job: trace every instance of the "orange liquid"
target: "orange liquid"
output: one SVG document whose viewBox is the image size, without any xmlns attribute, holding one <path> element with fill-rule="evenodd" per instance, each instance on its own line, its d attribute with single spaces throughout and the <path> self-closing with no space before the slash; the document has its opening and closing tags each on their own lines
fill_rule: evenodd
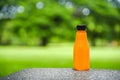
<svg viewBox="0 0 120 80">
<path fill-rule="evenodd" d="M 76 33 L 76 38 L 74 46 L 74 53 L 73 51 L 74 55 L 74 58 L 73 56 L 74 62 L 74 70 L 89 70 L 89 60 L 90 62 L 89 57 L 89 47 L 87 37 L 86 31 L 84 30 L 78 30 Z"/>
</svg>

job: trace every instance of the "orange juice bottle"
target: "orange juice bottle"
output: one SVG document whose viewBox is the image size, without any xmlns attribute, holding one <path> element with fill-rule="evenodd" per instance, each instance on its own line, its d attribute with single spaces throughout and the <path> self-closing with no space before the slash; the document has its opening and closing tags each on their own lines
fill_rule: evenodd
<svg viewBox="0 0 120 80">
<path fill-rule="evenodd" d="M 90 55 L 89 57 L 89 46 L 87 38 L 86 27 L 86 25 L 77 25 L 76 40 L 75 39 L 73 54 L 74 52 L 73 56 L 74 62 L 73 60 L 74 64 L 73 62 L 74 66 L 74 70 L 89 70 L 89 65 L 90 67 L 89 62 L 90 60 L 89 59 Z"/>
</svg>

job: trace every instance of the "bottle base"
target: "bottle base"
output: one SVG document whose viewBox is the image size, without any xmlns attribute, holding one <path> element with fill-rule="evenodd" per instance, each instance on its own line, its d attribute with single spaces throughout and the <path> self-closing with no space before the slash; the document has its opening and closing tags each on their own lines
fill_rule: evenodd
<svg viewBox="0 0 120 80">
<path fill-rule="evenodd" d="M 91 69 L 77 69 L 73 68 L 73 70 L 78 71 L 89 71 Z"/>
</svg>

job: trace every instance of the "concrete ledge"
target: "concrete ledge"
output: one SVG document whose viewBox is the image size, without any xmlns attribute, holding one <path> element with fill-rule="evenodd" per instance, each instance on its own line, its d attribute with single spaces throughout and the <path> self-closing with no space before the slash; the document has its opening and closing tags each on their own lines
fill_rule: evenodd
<svg viewBox="0 0 120 80">
<path fill-rule="evenodd" d="M 0 79 L 1 80 L 120 80 L 120 71 L 118 70 L 119 71 L 115 70 L 104 70 L 92 69 L 88 71 L 75 71 L 70 68 L 33 68 L 31 69 L 26 69 L 10 75 Z"/>
</svg>

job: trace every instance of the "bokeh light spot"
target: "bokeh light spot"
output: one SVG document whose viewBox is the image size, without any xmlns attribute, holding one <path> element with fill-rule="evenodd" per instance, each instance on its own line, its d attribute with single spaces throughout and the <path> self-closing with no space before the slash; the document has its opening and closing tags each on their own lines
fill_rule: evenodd
<svg viewBox="0 0 120 80">
<path fill-rule="evenodd" d="M 19 6 L 17 9 L 18 14 L 19 13 L 23 13 L 24 11 L 24 7 L 23 6 Z"/>
<path fill-rule="evenodd" d="M 73 4 L 70 2 L 66 2 L 65 6 L 67 7 L 65 8 L 71 9 L 69 8 L 73 8 Z"/>
<path fill-rule="evenodd" d="M 44 3 L 43 2 L 40 2 L 36 3 L 36 8 L 38 9 L 42 9 L 44 7 Z"/>
<path fill-rule="evenodd" d="M 85 15 L 86 16 L 90 14 L 90 10 L 87 8 L 83 8 L 82 12 L 84 16 Z"/>
</svg>

